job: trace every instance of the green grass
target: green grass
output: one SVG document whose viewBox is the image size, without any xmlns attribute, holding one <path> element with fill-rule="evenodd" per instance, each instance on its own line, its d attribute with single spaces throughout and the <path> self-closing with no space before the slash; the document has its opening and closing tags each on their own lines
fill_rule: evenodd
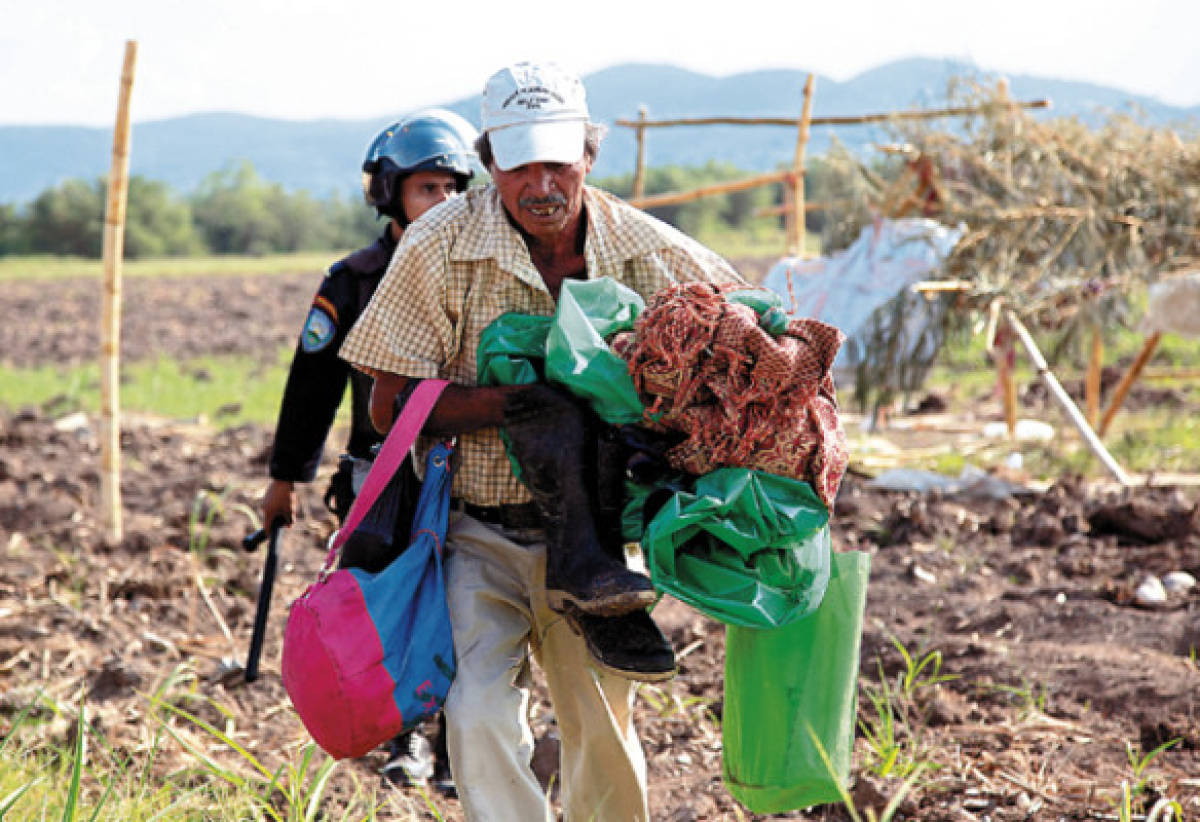
<svg viewBox="0 0 1200 822">
<path fill-rule="evenodd" d="M 697 240 L 727 259 L 770 257 L 784 257 L 787 253 L 787 238 L 783 229 L 751 233 L 732 231 L 718 231 L 706 232 L 696 237 Z M 805 246 L 807 253 L 815 257 L 821 253 L 821 247 L 819 234 L 807 231 Z"/>
<path fill-rule="evenodd" d="M 333 260 L 339 259 L 346 252 L 324 250 L 259 256 L 229 255 L 149 259 L 123 261 L 122 277 L 175 277 L 209 275 L 267 275 L 300 272 L 317 272 L 325 270 Z M 0 281 L 27 280 L 47 281 L 85 277 L 100 277 L 104 271 L 101 260 L 47 255 L 22 256 L 0 257 Z"/>
<path fill-rule="evenodd" d="M 290 349 L 281 348 L 274 357 L 258 358 L 247 356 L 206 356 L 179 362 L 165 359 L 130 363 L 123 366 L 119 400 L 122 413 L 143 413 L 175 419 L 209 421 L 223 428 L 250 422 L 273 425 L 276 420 L 291 353 Z M 95 413 L 99 410 L 100 396 L 99 366 L 95 363 L 70 367 L 46 366 L 23 369 L 0 367 L 0 405 L 12 410 L 27 406 L 39 407 L 56 416 L 76 411 Z"/>
<path fill-rule="evenodd" d="M 331 787 L 337 764 L 310 743 L 271 751 L 273 762 L 262 760 L 236 740 L 246 735 L 235 727 L 233 711 L 198 692 L 198 677 L 186 665 L 169 672 L 148 699 L 147 721 L 140 744 L 113 746 L 90 719 L 91 711 L 81 697 L 76 705 L 61 704 L 41 693 L 23 707 L 0 739 L 0 820 L 23 822 L 37 820 L 151 822 L 155 820 L 174 822 L 296 822 L 374 820 L 385 807 L 392 812 L 385 817 L 400 821 L 421 818 L 414 798 L 364 785 L 358 774 L 343 767 L 337 797 Z M 430 797 L 422 797 L 434 820 L 443 818 Z M 196 714 L 201 711 L 216 718 L 222 728 Z"/>
<path fill-rule="evenodd" d="M 1105 446 L 1124 469 L 1135 473 L 1160 472 L 1192 472 L 1200 465 L 1200 423 L 1190 409 L 1200 403 L 1195 377 L 1182 380 L 1150 379 L 1154 371 L 1200 368 L 1200 341 L 1166 334 L 1134 390 L 1176 390 L 1184 399 L 1183 407 L 1135 407 L 1127 400 L 1115 416 L 1104 438 Z M 996 388 L 997 373 L 985 354 L 982 335 L 953 337 L 942 351 L 924 389 L 947 397 L 952 411 L 970 408 Z M 1025 470 L 1033 476 L 1049 477 L 1077 473 L 1092 477 L 1109 476 L 1101 461 L 1086 448 L 1080 436 L 1056 402 L 1048 398 L 1045 411 L 1018 408 L 1019 417 L 1039 417 L 1057 428 L 1060 434 L 1050 443 L 1020 443 Z M 950 453 L 931 458 L 915 466 L 957 476 L 967 462 L 985 468 L 996 466 L 1014 449 L 1005 441 L 969 455 Z M 1122 373 L 1141 348 L 1145 337 L 1136 330 L 1120 327 L 1105 330 L 1104 362 L 1107 367 L 1118 366 Z M 1063 357 L 1049 365 L 1061 384 L 1079 384 L 1087 366 L 1081 354 L 1068 348 Z M 1039 381 L 1026 353 L 1018 344 L 1014 376 L 1019 392 Z M 1054 335 L 1039 333 L 1037 343 L 1048 358 L 1058 342 Z M 1112 390 L 1101 398 L 1101 412 L 1107 408 Z"/>
<path fill-rule="evenodd" d="M 242 255 L 219 255 L 126 260 L 122 264 L 122 277 L 166 277 L 252 275 L 265 275 L 324 271 L 333 260 L 341 259 L 349 250 L 319 250 L 258 256 Z M 0 282 L 22 280 L 50 281 L 103 276 L 102 260 L 50 255 L 26 255 L 22 256 L 0 256 Z M 696 238 L 727 258 L 785 256 L 786 240 L 783 230 L 758 232 L 752 235 L 742 232 L 729 231 L 713 232 Z M 820 254 L 819 236 L 809 231 L 805 248 L 812 254 Z"/>
</svg>

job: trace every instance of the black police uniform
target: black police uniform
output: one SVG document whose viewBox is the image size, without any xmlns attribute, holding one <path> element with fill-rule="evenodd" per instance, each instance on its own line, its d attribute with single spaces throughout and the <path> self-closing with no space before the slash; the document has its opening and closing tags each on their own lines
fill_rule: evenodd
<svg viewBox="0 0 1200 822">
<path fill-rule="evenodd" d="M 352 367 L 337 355 L 343 340 L 371 298 L 388 266 L 396 245 L 388 225 L 381 237 L 373 244 L 350 255 L 331 266 L 315 296 L 301 332 L 285 386 L 268 470 L 273 479 L 292 482 L 312 482 L 320 464 L 324 446 L 349 381 L 351 392 L 351 427 L 345 454 L 364 461 L 372 458 L 372 448 L 384 440 L 374 428 L 369 418 L 369 399 L 373 379 Z M 342 459 L 325 500 L 343 522 L 353 498 L 351 459 Z"/>
</svg>

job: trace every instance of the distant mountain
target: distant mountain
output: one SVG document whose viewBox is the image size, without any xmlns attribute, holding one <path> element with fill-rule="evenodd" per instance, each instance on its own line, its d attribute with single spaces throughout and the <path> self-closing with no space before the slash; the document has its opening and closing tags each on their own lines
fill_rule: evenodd
<svg viewBox="0 0 1200 822">
<path fill-rule="evenodd" d="M 285 121 L 230 113 L 209 113 L 134 124 L 132 138 L 131 173 L 166 182 L 181 192 L 191 192 L 208 174 L 240 159 L 248 159 L 264 178 L 323 198 L 334 192 L 357 197 L 359 168 L 367 143 L 395 114 L 362 120 Z M 806 72 L 797 70 L 758 71 L 717 78 L 666 65 L 623 64 L 585 76 L 593 119 L 611 126 L 617 118 L 634 119 L 643 105 L 651 118 L 724 115 L 739 116 L 799 116 Z M 112 137 L 110 129 L 57 126 L 0 126 L 0 203 L 26 203 L 42 191 L 69 178 L 95 179 L 108 173 Z M 952 78 L 968 76 L 989 81 L 996 79 L 978 68 L 955 61 L 916 58 L 890 62 L 843 82 L 817 76 L 813 115 L 859 114 L 944 105 Z M 752 171 L 768 170 L 791 160 L 796 132 L 788 127 L 708 126 L 648 130 L 646 159 L 650 165 L 701 165 L 713 159 Z M 1200 107 L 1180 108 L 1111 88 L 1036 76 L 1008 75 L 1010 91 L 1015 99 L 1051 98 L 1054 109 L 1039 116 L 1076 116 L 1098 121 L 1112 111 L 1138 111 L 1147 121 L 1159 124 L 1197 123 Z M 592 176 L 599 178 L 631 173 L 635 164 L 634 130 L 612 126 Z M 833 135 L 854 149 L 866 147 L 884 135 L 878 127 L 815 127 L 809 156 L 825 151 Z M 447 102 L 444 106 L 478 123 L 479 97 Z"/>
</svg>

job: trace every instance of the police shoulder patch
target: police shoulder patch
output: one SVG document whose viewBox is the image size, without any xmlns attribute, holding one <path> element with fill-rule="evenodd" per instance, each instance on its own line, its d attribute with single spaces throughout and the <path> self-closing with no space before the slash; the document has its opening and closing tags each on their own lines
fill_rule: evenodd
<svg viewBox="0 0 1200 822">
<path fill-rule="evenodd" d="M 302 331 L 300 341 L 302 349 L 308 353 L 315 353 L 327 347 L 334 337 L 337 329 L 335 318 L 322 306 L 314 305 L 310 310 Z"/>
</svg>

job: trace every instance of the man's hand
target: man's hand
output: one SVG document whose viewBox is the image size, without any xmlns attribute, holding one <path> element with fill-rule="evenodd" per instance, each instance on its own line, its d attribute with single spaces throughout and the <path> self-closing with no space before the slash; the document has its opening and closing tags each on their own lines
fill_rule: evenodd
<svg viewBox="0 0 1200 822">
<path fill-rule="evenodd" d="M 296 499 L 293 482 L 272 479 L 265 490 L 262 501 L 264 527 L 270 529 L 276 520 L 282 520 L 285 525 L 289 526 L 293 524 L 296 505 Z"/>
<path fill-rule="evenodd" d="M 373 427 L 381 434 L 388 434 L 395 418 L 395 400 L 397 396 L 406 386 L 408 379 L 401 376 L 385 372 L 376 371 L 372 373 L 374 379 L 369 402 L 369 414 Z"/>
</svg>

